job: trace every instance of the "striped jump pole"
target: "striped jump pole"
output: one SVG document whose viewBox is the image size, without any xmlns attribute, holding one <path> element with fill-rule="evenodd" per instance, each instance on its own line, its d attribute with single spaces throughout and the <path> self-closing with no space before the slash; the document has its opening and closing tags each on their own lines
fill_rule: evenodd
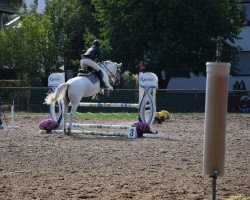
<svg viewBox="0 0 250 200">
<path fill-rule="evenodd" d="M 71 130 L 71 133 L 76 134 L 94 135 L 95 136 L 117 136 L 128 137 L 128 133 L 126 132 L 106 132 L 90 131 L 75 130 Z M 62 134 L 63 132 L 63 130 L 52 130 L 51 133 L 57 133 Z M 46 131 L 45 130 L 41 130 L 40 133 L 46 133 Z"/>
<path fill-rule="evenodd" d="M 139 108 L 139 104 L 133 103 L 98 103 L 86 102 L 82 102 L 78 105 L 82 107 L 113 107 L 128 108 Z"/>
<path fill-rule="evenodd" d="M 74 123 L 73 122 L 72 127 L 85 128 L 95 128 L 99 129 L 103 128 L 110 129 L 126 129 L 126 130 L 130 128 L 132 126 L 120 125 L 110 125 L 94 124 L 84 124 L 78 123 Z M 69 123 L 66 124 L 69 125 Z"/>
</svg>

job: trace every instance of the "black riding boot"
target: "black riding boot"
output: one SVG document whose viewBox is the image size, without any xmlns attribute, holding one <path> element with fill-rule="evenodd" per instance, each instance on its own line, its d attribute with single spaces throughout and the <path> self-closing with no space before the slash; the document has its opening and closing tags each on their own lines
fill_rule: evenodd
<svg viewBox="0 0 250 200">
<path fill-rule="evenodd" d="M 96 73 L 98 78 L 100 82 L 100 88 L 105 89 L 109 88 L 105 85 L 105 84 L 102 77 L 102 71 L 100 70 Z"/>
</svg>

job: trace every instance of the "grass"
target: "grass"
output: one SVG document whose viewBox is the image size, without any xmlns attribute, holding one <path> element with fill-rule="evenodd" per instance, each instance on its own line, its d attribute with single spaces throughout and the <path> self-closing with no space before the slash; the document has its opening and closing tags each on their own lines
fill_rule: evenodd
<svg viewBox="0 0 250 200">
<path fill-rule="evenodd" d="M 76 112 L 74 116 L 76 118 L 87 118 L 91 119 L 95 118 L 108 119 L 122 119 L 137 120 L 138 113 L 137 115 L 137 113 L 92 113 L 88 112 L 86 113 L 82 113 Z"/>
</svg>

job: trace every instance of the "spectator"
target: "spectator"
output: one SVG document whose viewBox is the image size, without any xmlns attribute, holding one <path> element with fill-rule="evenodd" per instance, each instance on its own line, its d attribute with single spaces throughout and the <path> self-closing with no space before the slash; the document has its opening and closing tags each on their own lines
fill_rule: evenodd
<svg viewBox="0 0 250 200">
<path fill-rule="evenodd" d="M 234 93 L 237 94 L 237 90 L 240 90 L 240 84 L 237 80 L 233 86 Z M 236 91 L 235 92 L 235 90 L 236 90 Z"/>
<path fill-rule="evenodd" d="M 245 95 L 241 97 L 240 102 L 240 112 L 245 113 L 249 113 L 250 111 L 250 98 L 246 95 Z"/>
<path fill-rule="evenodd" d="M 240 88 L 240 84 L 237 80 L 233 86 L 233 90 L 234 102 L 234 110 L 236 113 L 240 111 L 239 108 L 240 110 L 240 101 L 241 95 Z"/>
<path fill-rule="evenodd" d="M 245 83 L 242 79 L 240 83 L 241 96 L 243 96 L 247 95 Z"/>
</svg>

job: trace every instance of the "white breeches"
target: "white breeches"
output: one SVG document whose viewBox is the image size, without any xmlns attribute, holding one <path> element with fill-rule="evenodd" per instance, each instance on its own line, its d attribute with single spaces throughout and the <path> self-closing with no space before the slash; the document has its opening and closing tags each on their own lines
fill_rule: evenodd
<svg viewBox="0 0 250 200">
<path fill-rule="evenodd" d="M 113 90 L 113 87 L 110 85 L 109 80 L 108 74 L 95 62 L 90 59 L 86 58 L 82 58 L 84 59 L 81 59 L 80 64 L 82 69 L 87 68 L 88 66 L 93 68 L 93 69 L 97 71 L 101 70 L 104 76 L 103 75 L 103 80 L 106 86 L 108 86 L 110 90 Z"/>
<path fill-rule="evenodd" d="M 93 68 L 93 69 L 97 71 L 102 70 L 101 68 L 97 63 L 90 59 L 84 58 L 82 60 L 81 58 L 80 64 L 82 69 L 87 68 L 89 66 Z"/>
</svg>

